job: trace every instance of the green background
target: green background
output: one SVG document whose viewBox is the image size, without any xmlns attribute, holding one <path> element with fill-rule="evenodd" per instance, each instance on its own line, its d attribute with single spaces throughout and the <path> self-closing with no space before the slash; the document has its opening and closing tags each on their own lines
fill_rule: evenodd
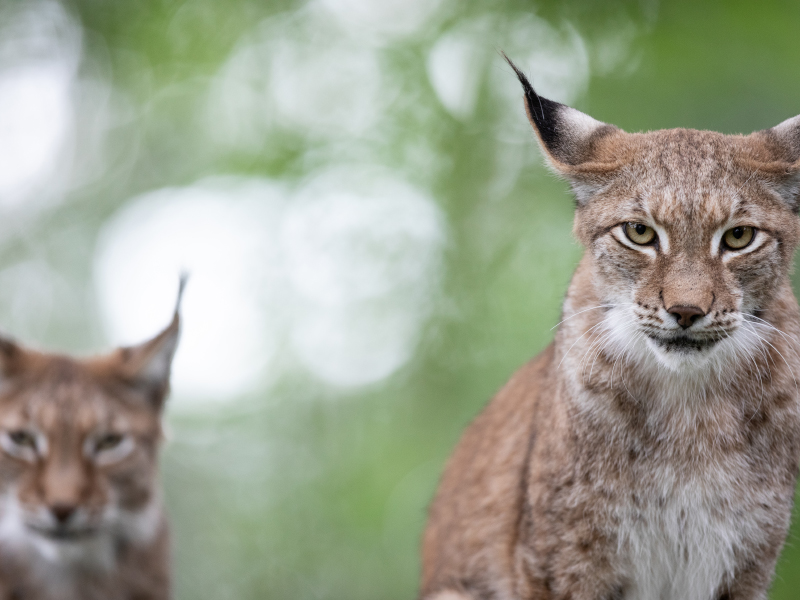
<svg viewBox="0 0 800 600">
<path fill-rule="evenodd" d="M 711 2 L 445 1 L 410 34 L 371 34 L 368 24 L 353 40 L 376 55 L 391 93 L 378 124 L 368 131 L 345 139 L 278 123 L 258 144 L 225 146 L 198 125 L 212 80 L 245 37 L 271 18 L 306 19 L 314 3 L 236 0 L 142 1 L 81 0 L 63 5 L 82 32 L 82 70 L 91 71 L 126 98 L 128 116 L 104 130 L 106 167 L 84 184 L 72 186 L 59 201 L 27 218 L 8 212 L 0 243 L 0 269 L 33 259 L 47 264 L 70 291 L 68 302 L 56 297 L 46 323 L 26 329 L 12 317 L 13 289 L 0 290 L 0 317 L 5 329 L 36 345 L 81 352 L 98 350 L 115 341 L 103 329 L 93 288 L 95 244 L 103 225 L 133 197 L 158 188 L 188 185 L 208 175 L 258 176 L 293 185 L 342 156 L 367 157 L 427 192 L 444 214 L 446 237 L 436 289 L 411 357 L 388 377 L 364 386 L 334 386 L 292 369 L 233 399 L 201 410 L 171 409 L 167 417 L 171 432 L 161 466 L 173 531 L 177 599 L 407 599 L 415 597 L 419 569 L 418 546 L 427 508 L 443 465 L 463 429 L 512 372 L 549 343 L 568 281 L 581 252 L 571 235 L 572 203 L 566 185 L 548 173 L 525 122 L 522 103 L 506 103 L 496 88 L 513 77 L 496 52 L 505 49 L 526 71 L 537 71 L 528 60 L 538 41 L 513 32 L 532 14 L 558 32 L 583 39 L 588 60 L 585 85 L 569 99 L 578 109 L 630 131 L 686 126 L 735 134 L 769 127 L 800 112 L 800 2 Z M 469 23 L 483 23 L 471 37 L 477 53 L 470 64 L 478 79 L 474 107 L 454 116 L 438 98 L 425 64 L 439 39 Z M 800 521 L 795 518 L 770 597 L 777 600 L 800 598 Z M 619 37 L 622 50 L 611 66 L 597 57 Z M 348 35 L 332 18 L 318 26 L 332 39 Z M 514 174 L 498 178 L 507 164 Z M 301 47 L 305 28 L 295 30 Z"/>
</svg>

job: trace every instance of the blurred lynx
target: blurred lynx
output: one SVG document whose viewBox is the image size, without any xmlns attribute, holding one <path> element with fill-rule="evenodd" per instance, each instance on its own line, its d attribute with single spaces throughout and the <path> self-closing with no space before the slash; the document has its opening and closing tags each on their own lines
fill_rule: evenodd
<svg viewBox="0 0 800 600">
<path fill-rule="evenodd" d="M 32 351 L 0 338 L 0 592 L 2 600 L 166 600 L 170 597 L 169 545 L 167 525 L 162 509 L 157 474 L 157 456 L 161 435 L 160 417 L 168 388 L 170 367 L 180 331 L 177 308 L 171 324 L 153 339 L 138 346 L 119 349 L 107 355 L 86 360 Z"/>
<path fill-rule="evenodd" d="M 789 523 L 800 455 L 800 396 L 798 392 L 800 317 L 788 276 L 800 232 L 800 116 L 743 137 L 680 128 L 633 135 L 537 95 L 523 74 L 514 67 L 524 90 L 527 113 L 551 167 L 570 182 L 576 196 L 575 234 L 586 249 L 566 295 L 560 327 L 551 346 L 513 377 L 466 432 L 448 464 L 431 510 L 423 545 L 422 599 L 431 600 L 764 600 Z"/>
</svg>

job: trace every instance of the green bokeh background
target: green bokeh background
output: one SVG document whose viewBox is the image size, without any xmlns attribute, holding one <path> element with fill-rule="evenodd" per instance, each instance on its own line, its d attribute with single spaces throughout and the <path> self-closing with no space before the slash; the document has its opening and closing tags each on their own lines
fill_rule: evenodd
<svg viewBox="0 0 800 600">
<path fill-rule="evenodd" d="M 209 84 L 243 37 L 264 19 L 307 11 L 302 2 L 241 0 L 137 1 L 77 0 L 64 5 L 83 30 L 84 55 L 133 106 L 130 118 L 106 132 L 110 168 L 87 184 L 70 190 L 63 202 L 6 228 L 0 246 L 0 268 L 29 259 L 45 261 L 75 292 L 80 301 L 55 304 L 47 323 L 29 335 L 33 344 L 74 351 L 101 349 L 107 344 L 92 291 L 92 265 L 96 238 L 104 223 L 134 195 L 166 186 L 186 185 L 212 174 L 256 175 L 294 183 L 331 160 L 332 150 L 357 157 L 365 153 L 429 192 L 446 216 L 448 236 L 439 295 L 411 360 L 385 380 L 360 388 L 332 387 L 295 371 L 269 386 L 209 410 L 169 412 L 170 440 L 163 456 L 163 479 L 173 528 L 177 599 L 407 599 L 415 597 L 419 569 L 418 548 L 426 510 L 442 468 L 461 431 L 514 370 L 549 343 L 568 281 L 581 252 L 571 236 L 572 203 L 566 186 L 544 170 L 532 134 L 506 141 L 497 132 L 502 120 L 526 128 L 521 100 L 510 118 L 492 87 L 511 74 L 496 52 L 535 48 L 537 39 L 511 40 L 508 27 L 534 13 L 561 32 L 571 27 L 585 40 L 590 60 L 588 86 L 573 101 L 578 109 L 630 131 L 686 126 L 735 133 L 766 128 L 800 112 L 800 2 L 590 1 L 448 1 L 415 33 L 376 42 L 383 70 L 399 92 L 390 100 L 386 124 L 358 139 L 330 140 L 280 127 L 258 147 L 221 147 L 197 125 Z M 474 111 L 457 119 L 442 106 L 426 73 L 426 59 L 438 39 L 464 22 L 484 18 L 488 24 L 475 39 L 484 57 L 474 63 L 481 77 Z M 770 597 L 775 600 L 800 599 L 800 520 L 795 519 Z M 593 39 L 613 40 L 621 22 L 636 32 L 626 41 L 624 56 L 612 70 L 595 65 Z M 489 185 L 509 156 L 523 166 L 506 187 Z M 0 314 L 7 330 L 25 335 L 6 312 Z M 418 147 L 428 148 L 430 161 L 415 154 Z"/>
</svg>

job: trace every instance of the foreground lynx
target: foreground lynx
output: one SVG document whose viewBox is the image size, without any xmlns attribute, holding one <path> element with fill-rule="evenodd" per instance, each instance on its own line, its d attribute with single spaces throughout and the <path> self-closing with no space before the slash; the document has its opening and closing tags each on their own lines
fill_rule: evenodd
<svg viewBox="0 0 800 600">
<path fill-rule="evenodd" d="M 170 366 L 179 335 L 179 318 L 177 310 L 171 324 L 154 339 L 135 347 L 121 348 L 106 356 L 82 360 L 28 350 L 10 341 L 0 339 L 0 600 L 167 600 L 170 586 L 168 534 L 157 481 L 157 453 L 161 435 L 160 415 L 168 388 Z"/>
<path fill-rule="evenodd" d="M 800 453 L 799 314 L 788 276 L 800 232 L 800 116 L 744 137 L 681 129 L 633 135 L 538 95 L 514 66 L 524 90 L 528 116 L 552 168 L 570 181 L 576 197 L 575 234 L 586 249 L 565 298 L 561 325 L 551 346 L 515 375 L 465 433 L 447 467 L 431 511 L 423 546 L 422 598 L 442 600 L 764 600 L 789 523 Z"/>
</svg>

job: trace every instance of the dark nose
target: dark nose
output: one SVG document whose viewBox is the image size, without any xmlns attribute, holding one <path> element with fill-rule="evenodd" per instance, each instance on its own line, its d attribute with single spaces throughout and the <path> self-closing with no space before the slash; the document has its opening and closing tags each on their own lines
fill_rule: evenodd
<svg viewBox="0 0 800 600">
<path fill-rule="evenodd" d="M 680 326 L 685 329 L 689 327 L 698 319 L 702 317 L 706 314 L 703 310 L 696 306 L 690 305 L 676 305 L 667 309 L 670 314 L 675 318 Z"/>
<path fill-rule="evenodd" d="M 60 525 L 64 525 L 76 510 L 76 506 L 70 504 L 58 503 L 51 506 L 50 510 Z"/>
</svg>

